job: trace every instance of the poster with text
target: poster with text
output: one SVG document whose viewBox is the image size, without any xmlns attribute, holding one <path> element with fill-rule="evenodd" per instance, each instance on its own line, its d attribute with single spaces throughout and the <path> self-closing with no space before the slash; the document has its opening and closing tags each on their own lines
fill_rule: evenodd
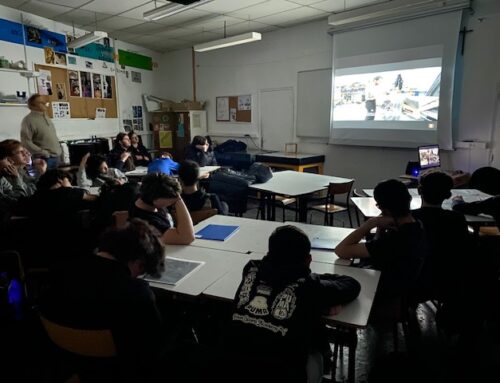
<svg viewBox="0 0 500 383">
<path fill-rule="evenodd" d="M 94 98 L 102 98 L 102 76 L 99 74 L 94 73 L 92 76 L 93 90 Z"/>
<path fill-rule="evenodd" d="M 91 98 L 93 97 L 92 90 L 92 84 L 91 73 L 89 72 L 80 71 L 80 80 L 82 96 L 85 97 Z"/>
<path fill-rule="evenodd" d="M 81 90 L 80 85 L 79 72 L 77 71 L 70 71 L 72 70 L 68 71 L 69 84 L 70 88 L 70 96 L 77 97 L 81 97 Z"/>
<path fill-rule="evenodd" d="M 109 99 L 113 98 L 113 92 L 112 88 L 113 76 L 103 76 L 104 81 L 103 82 L 103 98 Z"/>
<path fill-rule="evenodd" d="M 101 119 L 106 118 L 106 108 L 96 108 L 96 119 Z"/>
<path fill-rule="evenodd" d="M 56 119 L 69 119 L 70 117 L 70 106 L 69 102 L 52 102 L 52 106 L 53 118 Z"/>
<path fill-rule="evenodd" d="M 243 96 L 238 96 L 238 110 L 251 110 L 251 95 L 241 95 Z"/>
<path fill-rule="evenodd" d="M 52 88 L 51 77 L 51 73 L 49 70 L 45 70 L 41 69 L 43 70 L 39 70 L 41 76 L 37 77 L 38 93 L 41 95 L 52 95 L 53 93 Z"/>
<path fill-rule="evenodd" d="M 216 100 L 216 120 L 219 121 L 229 121 L 230 114 L 229 107 L 229 98 L 227 97 L 217 97 Z"/>
</svg>

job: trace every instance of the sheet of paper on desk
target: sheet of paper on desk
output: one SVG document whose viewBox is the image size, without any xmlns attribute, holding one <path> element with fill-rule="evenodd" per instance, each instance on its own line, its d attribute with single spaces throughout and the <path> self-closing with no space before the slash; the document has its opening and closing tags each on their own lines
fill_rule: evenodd
<svg viewBox="0 0 500 383">
<path fill-rule="evenodd" d="M 179 284 L 182 280 L 186 278 L 191 274 L 204 265 L 204 262 L 182 259 L 167 257 L 165 260 L 165 268 L 160 277 L 158 278 L 154 278 L 148 275 L 144 278 L 147 280 L 152 282 L 168 284 L 169 285 L 175 285 Z"/>
</svg>

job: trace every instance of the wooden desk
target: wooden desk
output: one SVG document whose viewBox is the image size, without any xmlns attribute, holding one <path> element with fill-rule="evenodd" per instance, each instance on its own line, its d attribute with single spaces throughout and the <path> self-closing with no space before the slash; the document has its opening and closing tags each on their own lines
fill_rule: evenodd
<svg viewBox="0 0 500 383">
<path fill-rule="evenodd" d="M 299 222 L 307 222 L 307 199 L 310 194 L 326 189 L 331 182 L 340 183 L 350 182 L 350 179 L 332 176 L 328 176 L 310 173 L 297 172 L 289 171 L 276 172 L 270 180 L 264 183 L 250 185 L 249 188 L 261 192 L 261 198 L 265 200 L 267 199 L 268 213 L 267 215 L 268 219 L 275 220 L 274 201 L 276 195 L 283 195 L 298 198 L 299 210 Z M 265 219 L 265 212 L 262 212 L 263 219 Z M 265 205 L 264 200 L 262 206 Z"/>
<path fill-rule="evenodd" d="M 296 153 L 275 152 L 271 153 L 265 153 L 255 155 L 255 162 L 261 162 L 273 168 L 281 168 L 293 170 L 300 172 L 304 172 L 305 169 L 317 168 L 318 174 L 323 174 L 323 167 L 325 160 L 325 156 L 323 155 Z"/>
</svg>

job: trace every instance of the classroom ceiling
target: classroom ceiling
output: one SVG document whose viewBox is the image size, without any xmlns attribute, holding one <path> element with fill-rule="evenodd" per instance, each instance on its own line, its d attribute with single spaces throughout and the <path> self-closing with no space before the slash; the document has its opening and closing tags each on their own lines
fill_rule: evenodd
<svg viewBox="0 0 500 383">
<path fill-rule="evenodd" d="M 263 33 L 322 18 L 326 19 L 329 14 L 335 13 L 376 3 L 387 2 L 392 0 L 216 0 L 197 7 L 154 22 L 144 20 L 143 13 L 150 10 L 169 2 L 164 0 L 78 0 L 0 0 L 0 4 L 77 27 L 88 30 L 102 30 L 107 32 L 111 37 L 160 52 L 165 52 L 190 47 L 195 44 L 224 38 L 224 21 L 226 25 L 226 35 L 230 36 L 252 31 Z"/>
</svg>

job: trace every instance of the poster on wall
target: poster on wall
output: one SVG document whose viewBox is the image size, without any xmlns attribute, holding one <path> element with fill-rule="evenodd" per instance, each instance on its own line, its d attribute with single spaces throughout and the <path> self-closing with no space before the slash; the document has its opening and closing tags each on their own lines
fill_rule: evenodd
<svg viewBox="0 0 500 383">
<path fill-rule="evenodd" d="M 102 98 L 102 76 L 99 74 L 94 73 L 92 76 L 93 90 L 94 98 Z"/>
<path fill-rule="evenodd" d="M 71 71 L 68 71 L 69 84 L 70 88 L 70 96 L 77 97 L 81 97 L 81 93 L 79 76 L 79 72 L 70 70 Z"/>
<path fill-rule="evenodd" d="M 25 27 L 26 45 L 31 46 L 38 48 L 51 47 L 55 52 L 67 53 L 66 36 L 58 33 L 49 31 L 26 25 Z"/>
<path fill-rule="evenodd" d="M 123 127 L 126 133 L 132 131 L 132 120 L 130 119 L 123 119 Z"/>
<path fill-rule="evenodd" d="M 69 54 L 67 58 L 68 60 L 68 64 L 73 65 L 77 65 L 77 58 L 74 56 L 69 56 Z"/>
<path fill-rule="evenodd" d="M 63 53 L 59 53 L 55 52 L 54 63 L 60 65 L 67 65 L 66 55 Z"/>
<path fill-rule="evenodd" d="M 142 83 L 141 73 L 139 72 L 131 71 L 131 81 L 134 82 L 138 83 Z"/>
<path fill-rule="evenodd" d="M 92 93 L 92 86 L 91 73 L 89 72 L 80 71 L 80 87 L 83 98 L 84 97 L 92 98 L 93 94 Z"/>
<path fill-rule="evenodd" d="M 143 116 L 142 110 L 142 106 L 134 106 L 132 107 L 133 111 L 133 117 L 136 118 L 142 118 Z"/>
<path fill-rule="evenodd" d="M 52 106 L 53 118 L 56 119 L 69 119 L 70 117 L 70 106 L 69 102 L 52 102 Z"/>
<path fill-rule="evenodd" d="M 236 122 L 237 120 L 237 115 L 236 108 L 230 108 L 230 121 L 232 122 Z"/>
<path fill-rule="evenodd" d="M 230 116 L 229 105 L 229 98 L 227 97 L 217 97 L 216 100 L 216 120 L 219 121 L 229 121 Z"/>
<path fill-rule="evenodd" d="M 159 131 L 159 147 L 163 149 L 165 148 L 166 149 L 171 148 L 173 147 L 172 138 L 172 131 Z"/>
<path fill-rule="evenodd" d="M 96 108 L 96 119 L 101 119 L 106 118 L 106 108 Z"/>
<path fill-rule="evenodd" d="M 58 100 L 66 100 L 66 88 L 64 83 L 57 83 L 56 86 L 56 93 Z"/>
<path fill-rule="evenodd" d="M 19 44 L 23 44 L 23 37 L 22 24 L 3 19 L 0 19 L 0 40 Z"/>
<path fill-rule="evenodd" d="M 38 93 L 41 95 L 52 95 L 53 93 L 52 89 L 51 76 L 51 72 L 48 70 L 39 70 L 40 74 L 40 75 L 37 79 Z"/>
<path fill-rule="evenodd" d="M 55 56 L 54 51 L 52 48 L 48 47 L 44 47 L 44 51 L 45 63 L 48 64 L 54 64 L 55 62 Z"/>
<path fill-rule="evenodd" d="M 238 96 L 238 110 L 251 110 L 251 95 L 240 95 L 242 96 Z"/>
<path fill-rule="evenodd" d="M 114 98 L 113 97 L 113 92 L 112 88 L 113 76 L 102 76 L 104 77 L 103 88 L 103 98 L 108 99 Z"/>
</svg>

